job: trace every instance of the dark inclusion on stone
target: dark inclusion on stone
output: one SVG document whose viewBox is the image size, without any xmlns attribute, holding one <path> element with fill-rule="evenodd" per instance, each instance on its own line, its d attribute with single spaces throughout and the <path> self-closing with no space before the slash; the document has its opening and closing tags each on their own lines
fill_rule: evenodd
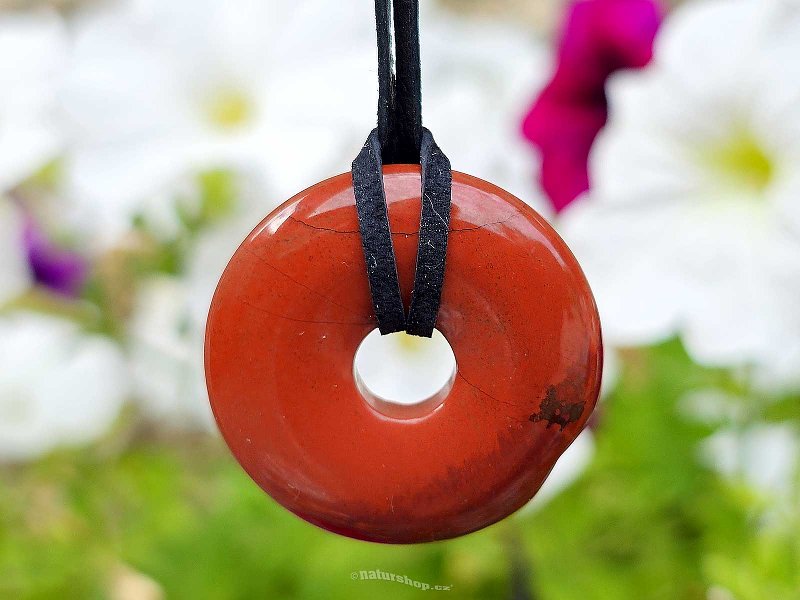
<svg viewBox="0 0 800 600">
<path fill-rule="evenodd" d="M 530 415 L 529 420 L 532 422 L 547 421 L 547 429 L 552 425 L 559 425 L 562 432 L 566 426 L 578 420 L 584 412 L 585 402 L 579 402 L 569 403 L 559 400 L 557 387 L 552 385 L 547 388 L 546 396 L 540 406 L 539 412 Z"/>
</svg>

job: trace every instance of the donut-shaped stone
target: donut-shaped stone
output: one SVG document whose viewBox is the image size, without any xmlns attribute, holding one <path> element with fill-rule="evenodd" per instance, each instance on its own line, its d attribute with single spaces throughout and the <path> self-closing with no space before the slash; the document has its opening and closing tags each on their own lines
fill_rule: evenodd
<svg viewBox="0 0 800 600">
<path fill-rule="evenodd" d="M 207 384 L 213 411 L 225 441 L 246 472 L 274 499 L 300 517 L 327 530 L 363 540 L 396 543 L 432 541 L 461 535 L 492 524 L 520 508 L 534 495 L 557 460 L 582 429 L 594 407 L 600 386 L 602 354 L 598 315 L 590 289 L 572 253 L 544 219 L 513 195 L 478 178 L 453 172 L 451 225 L 445 278 L 437 326 L 452 346 L 458 370 L 449 393 L 420 406 L 379 412 L 360 392 L 354 378 L 353 358 L 360 343 L 376 326 L 365 267 L 350 173 L 323 181 L 287 201 L 260 223 L 237 250 L 223 274 L 213 300 L 207 326 L 205 356 Z M 420 167 L 394 164 L 384 168 L 384 182 L 399 277 L 407 307 L 413 283 L 420 213 Z"/>
</svg>

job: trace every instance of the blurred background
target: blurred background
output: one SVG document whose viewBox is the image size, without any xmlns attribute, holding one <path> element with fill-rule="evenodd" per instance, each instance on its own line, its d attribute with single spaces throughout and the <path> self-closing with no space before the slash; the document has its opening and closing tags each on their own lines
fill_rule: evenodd
<svg viewBox="0 0 800 600">
<path fill-rule="evenodd" d="M 447 542 L 397 548 L 351 541 L 309 526 L 275 504 L 252 483 L 225 449 L 210 416 L 201 368 L 205 315 L 218 277 L 237 244 L 266 214 L 297 191 L 348 168 L 376 119 L 377 76 L 373 7 L 370 0 L 1 0 L 0 5 L 0 598 L 184 598 L 406 598 L 425 593 L 457 598 L 786 600 L 800 598 L 800 3 L 789 0 L 421 0 L 424 121 L 456 168 L 503 186 L 550 219 L 581 260 L 599 303 L 607 352 L 603 397 L 588 428 L 560 460 L 542 492 L 521 512 L 481 532 Z M 350 573 L 377 569 L 452 590 L 423 592 L 397 582 L 353 580 Z M 386 350 L 418 369 L 421 349 L 402 343 Z M 374 373 L 385 392 L 398 382 Z"/>
</svg>

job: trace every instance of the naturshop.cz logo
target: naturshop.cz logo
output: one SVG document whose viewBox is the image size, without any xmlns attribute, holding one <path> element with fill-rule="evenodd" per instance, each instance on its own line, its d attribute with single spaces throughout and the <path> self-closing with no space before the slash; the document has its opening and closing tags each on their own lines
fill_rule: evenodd
<svg viewBox="0 0 800 600">
<path fill-rule="evenodd" d="M 421 590 L 452 591 L 452 585 L 432 585 L 427 583 L 414 580 L 405 575 L 401 575 L 387 572 L 377 569 L 373 570 L 365 570 L 355 571 L 351 573 L 351 580 L 377 580 L 392 581 L 410 586 Z"/>
</svg>

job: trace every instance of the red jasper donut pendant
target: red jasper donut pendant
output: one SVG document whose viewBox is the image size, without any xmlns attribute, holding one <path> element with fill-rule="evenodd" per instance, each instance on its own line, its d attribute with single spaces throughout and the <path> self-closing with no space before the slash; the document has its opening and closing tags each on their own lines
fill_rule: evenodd
<svg viewBox="0 0 800 600">
<path fill-rule="evenodd" d="M 223 275 L 213 299 L 206 334 L 205 364 L 209 396 L 219 427 L 233 454 L 253 479 L 279 503 L 307 521 L 334 532 L 364 540 L 394 543 L 424 542 L 458 536 L 492 524 L 517 510 L 535 494 L 558 458 L 580 432 L 595 405 L 600 385 L 602 355 L 599 319 L 590 289 L 573 255 L 551 227 L 528 206 L 500 188 L 473 177 L 453 171 L 451 227 L 443 292 L 437 326 L 454 349 L 458 371 L 449 393 L 419 406 L 381 412 L 363 397 L 354 380 L 353 359 L 360 342 L 376 327 L 367 279 L 350 172 L 321 182 L 284 203 L 259 224 L 235 253 Z M 384 166 L 384 183 L 399 277 L 407 307 L 413 283 L 420 213 L 420 167 L 415 165 Z"/>
</svg>

